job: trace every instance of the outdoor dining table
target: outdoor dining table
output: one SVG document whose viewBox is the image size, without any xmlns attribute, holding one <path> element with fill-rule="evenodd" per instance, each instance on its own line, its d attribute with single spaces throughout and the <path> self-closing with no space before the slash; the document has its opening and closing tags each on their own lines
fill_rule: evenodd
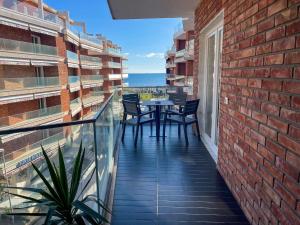
<svg viewBox="0 0 300 225">
<path fill-rule="evenodd" d="M 174 106 L 174 102 L 170 100 L 147 100 L 149 101 L 145 101 L 141 104 L 144 106 L 151 107 L 155 107 L 155 113 L 156 131 L 156 136 L 153 136 L 157 138 L 157 141 L 159 141 L 160 137 L 160 132 L 161 118 L 160 120 L 161 114 L 160 116 L 162 107 Z"/>
</svg>

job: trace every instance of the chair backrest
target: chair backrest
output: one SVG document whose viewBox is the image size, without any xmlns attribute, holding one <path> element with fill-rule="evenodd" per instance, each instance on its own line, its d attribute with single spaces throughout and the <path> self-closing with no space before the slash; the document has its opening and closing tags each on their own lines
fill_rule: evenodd
<svg viewBox="0 0 300 225">
<path fill-rule="evenodd" d="M 130 101 L 124 100 L 121 102 L 123 103 L 124 111 L 125 114 L 130 115 L 137 116 L 141 114 L 140 106 L 138 102 L 134 101 Z"/>
<path fill-rule="evenodd" d="M 184 115 L 189 115 L 194 114 L 196 115 L 199 103 L 199 101 L 201 100 L 198 99 L 194 100 L 186 101 L 186 103 L 183 110 Z"/>
<path fill-rule="evenodd" d="M 121 97 L 123 97 L 123 100 L 128 101 L 139 102 L 140 101 L 139 96 L 139 95 L 134 93 L 132 94 L 125 94 Z"/>
<path fill-rule="evenodd" d="M 169 93 L 169 100 L 173 101 L 175 105 L 185 105 L 187 98 L 187 94 L 182 92 L 183 93 Z"/>
</svg>

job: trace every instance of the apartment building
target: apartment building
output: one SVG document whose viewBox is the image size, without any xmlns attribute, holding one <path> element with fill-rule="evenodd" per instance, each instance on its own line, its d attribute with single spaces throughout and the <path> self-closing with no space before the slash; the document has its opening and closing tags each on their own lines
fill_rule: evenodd
<svg viewBox="0 0 300 225">
<path fill-rule="evenodd" d="M 193 90 L 192 92 L 193 84 L 193 71 L 194 49 L 194 30 L 193 19 L 191 18 L 189 19 L 184 19 L 178 31 L 174 33 L 173 40 L 173 44 L 171 49 L 167 51 L 165 55 L 166 63 L 166 72 L 167 74 L 166 83 L 171 86 L 176 86 L 178 87 L 183 86 L 187 86 L 188 91 L 192 96 Z"/>
<path fill-rule="evenodd" d="M 124 59 L 120 48 L 107 39 L 100 35 L 92 35 L 87 33 L 85 23 L 73 21 L 67 12 L 59 12 L 43 3 L 43 1 L 31 0 L 24 1 L 18 0 L 0 0 L 0 129 L 4 130 L 29 126 L 36 126 L 91 118 L 105 100 L 105 91 L 122 86 L 122 63 Z M 1 152 L 0 159 L 1 183 L 8 182 L 14 186 L 24 186 L 29 179 L 35 179 L 31 166 L 31 162 L 36 162 L 38 166 L 43 166 L 39 161 L 41 157 L 41 144 L 51 155 L 56 153 L 58 140 L 61 146 L 70 139 L 67 132 L 61 128 L 57 128 L 50 131 L 23 132 L 18 134 L 0 136 L 0 146 Z"/>
<path fill-rule="evenodd" d="M 159 18 L 167 18 L 176 17 L 189 18 L 194 17 L 194 40 L 193 93 L 194 98 L 200 98 L 200 106 L 198 116 L 201 126 L 202 140 L 214 160 L 219 171 L 251 224 L 300 224 L 300 203 L 299 199 L 300 187 L 299 179 L 300 147 L 300 90 L 300 35 L 300 4 L 299 0 L 179 0 L 169 1 L 165 0 L 155 1 L 151 5 L 142 0 L 108 0 L 112 16 L 116 19 Z M 134 4 L 134 10 L 127 5 Z"/>
</svg>

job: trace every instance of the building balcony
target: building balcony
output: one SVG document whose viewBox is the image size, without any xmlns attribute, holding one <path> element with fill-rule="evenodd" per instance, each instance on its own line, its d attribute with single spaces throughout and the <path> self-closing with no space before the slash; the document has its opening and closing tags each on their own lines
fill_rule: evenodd
<svg viewBox="0 0 300 225">
<path fill-rule="evenodd" d="M 78 54 L 74 52 L 68 50 L 66 51 L 67 53 L 66 63 L 67 62 L 69 68 L 79 68 L 79 61 Z"/>
<path fill-rule="evenodd" d="M 176 67 L 176 64 L 173 62 L 167 62 L 166 64 L 166 68 L 172 68 Z"/>
<path fill-rule="evenodd" d="M 103 52 L 103 42 L 98 37 L 81 32 L 80 35 L 80 46 L 84 49 L 85 49 L 97 52 Z"/>
<path fill-rule="evenodd" d="M 5 104 L 16 102 L 26 101 L 48 97 L 52 96 L 56 96 L 60 95 L 61 85 L 58 77 L 30 77 L 14 78 L 10 78 L 0 77 L 0 105 Z"/>
<path fill-rule="evenodd" d="M 18 65 L 49 66 L 56 66 L 61 59 L 57 54 L 57 49 L 56 47 L 38 44 L 34 44 L 29 42 L 25 42 L 13 40 L 8 39 L 0 38 L 0 64 L 14 65 Z"/>
<path fill-rule="evenodd" d="M 103 85 L 103 81 L 104 81 L 102 76 L 100 75 L 81 75 L 81 81 L 83 88 L 88 88 L 101 86 Z"/>
<path fill-rule="evenodd" d="M 178 75 L 168 74 L 166 78 L 167 80 L 172 81 L 182 80 L 186 78 L 185 77 L 184 75 Z"/>
<path fill-rule="evenodd" d="M 81 68 L 86 69 L 101 69 L 102 67 L 102 62 L 101 58 L 97 57 L 88 56 L 84 55 L 80 55 L 80 62 Z"/>
<path fill-rule="evenodd" d="M 80 86 L 81 84 L 80 80 L 80 76 L 76 76 L 72 75 L 74 76 L 69 76 L 68 79 L 68 87 L 70 91 L 70 92 L 74 92 L 80 90 Z"/>
<path fill-rule="evenodd" d="M 103 68 L 120 69 L 122 68 L 122 64 L 117 62 L 107 62 L 103 64 Z"/>
<path fill-rule="evenodd" d="M 122 54 L 120 49 L 112 48 L 107 48 L 104 50 L 104 54 L 107 55 L 109 55 L 115 57 L 119 57 L 124 58 L 123 54 Z"/>
<path fill-rule="evenodd" d="M 0 118 L 0 130 L 16 129 L 17 128 L 29 126 L 38 126 L 38 125 L 54 123 L 61 122 L 63 121 L 63 117 L 65 114 L 61 109 L 61 105 L 55 105 L 57 106 L 48 107 L 32 111 L 22 113 L 8 116 Z M 7 135 L 0 136 L 1 142 L 3 144 L 29 134 L 31 132 L 22 132 L 24 133 L 19 133 Z"/>
<path fill-rule="evenodd" d="M 122 80 L 122 74 L 109 74 L 108 76 L 108 80 L 112 81 L 115 80 Z"/>
<path fill-rule="evenodd" d="M 69 42 L 75 44 L 73 45 L 79 46 L 80 44 L 80 38 L 79 31 L 76 29 L 77 28 L 69 23 L 67 23 L 65 28 L 64 29 L 64 34 L 65 40 Z"/>
<path fill-rule="evenodd" d="M 25 1 L 13 0 L 8 1 L 0 1 L 0 12 L 1 16 L 0 19 L 0 23 L 6 25 L 13 27 L 16 27 L 35 32 L 55 36 L 57 36 L 60 31 L 61 33 L 63 26 L 63 21 L 55 14 L 38 8 L 30 4 Z"/>
<path fill-rule="evenodd" d="M 102 91 L 91 91 L 88 96 L 84 96 L 83 99 L 83 106 L 84 108 L 92 106 L 97 105 L 103 102 L 104 98 L 104 92 Z"/>
<path fill-rule="evenodd" d="M 187 221 L 187 224 L 241 224 L 248 225 L 246 218 L 218 171 L 216 164 L 204 144 L 194 135 L 191 127 L 188 128 L 189 146 L 186 146 L 178 130 L 178 125 L 167 125 L 167 136 L 164 141 L 158 141 L 154 138 L 149 137 L 151 130 L 150 126 L 144 124 L 142 133 L 139 137 L 136 148 L 134 144 L 134 138 L 131 127 L 127 128 L 123 144 L 120 140 L 120 134 L 122 110 L 121 100 L 115 91 L 101 107 L 97 106 L 98 112 L 84 121 L 75 121 L 67 123 L 59 123 L 53 128 L 49 126 L 39 127 L 47 134 L 42 143 L 52 160 L 58 160 L 57 151 L 59 145 L 62 149 L 68 172 L 67 176 L 71 175 L 74 158 L 81 141 L 83 147 L 86 151 L 81 178 L 83 183 L 90 178 L 91 171 L 98 168 L 91 183 L 91 187 L 83 194 L 93 194 L 98 193 L 97 199 L 105 199 L 105 204 L 113 201 L 111 224 L 116 225 L 133 224 L 141 224 L 141 218 L 145 219 L 150 222 L 144 224 L 181 224 L 181 221 Z M 42 167 L 43 159 L 35 143 L 21 150 L 16 147 L 15 151 L 4 149 L 5 158 L 2 162 L 1 169 L 4 176 L 9 178 L 12 186 L 36 187 L 42 183 L 32 174 L 32 161 Z M 136 89 L 126 89 L 127 93 L 139 93 L 142 99 L 147 95 L 152 94 L 156 97 L 168 97 L 166 87 L 148 87 Z M 25 203 L 12 196 L 9 200 L 15 208 Z M 1 209 L 12 207 L 4 197 L 0 202 Z M 5 135 L 23 131 L 18 130 L 0 131 L 0 135 Z M 36 132 L 38 127 L 27 127 L 25 131 Z M 47 170 L 42 170 L 43 175 L 48 179 L 49 175 Z M 62 132 L 57 132 L 57 128 L 61 128 Z"/>
<path fill-rule="evenodd" d="M 123 73 L 122 75 L 122 79 L 128 79 L 128 74 L 127 73 Z"/>
<path fill-rule="evenodd" d="M 70 111 L 72 116 L 74 116 L 79 113 L 81 112 L 82 108 L 82 102 L 80 98 L 76 98 L 76 99 L 70 101 Z"/>
</svg>

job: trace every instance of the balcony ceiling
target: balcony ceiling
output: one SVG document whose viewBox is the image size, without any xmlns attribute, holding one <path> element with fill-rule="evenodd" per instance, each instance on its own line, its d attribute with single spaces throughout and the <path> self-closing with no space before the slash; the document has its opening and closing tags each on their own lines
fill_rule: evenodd
<svg viewBox="0 0 300 225">
<path fill-rule="evenodd" d="M 155 18 L 170 18 L 185 17 L 189 17 L 193 15 L 194 11 L 201 0 L 107 0 L 111 13 L 112 17 L 115 19 L 132 19 Z"/>
</svg>

